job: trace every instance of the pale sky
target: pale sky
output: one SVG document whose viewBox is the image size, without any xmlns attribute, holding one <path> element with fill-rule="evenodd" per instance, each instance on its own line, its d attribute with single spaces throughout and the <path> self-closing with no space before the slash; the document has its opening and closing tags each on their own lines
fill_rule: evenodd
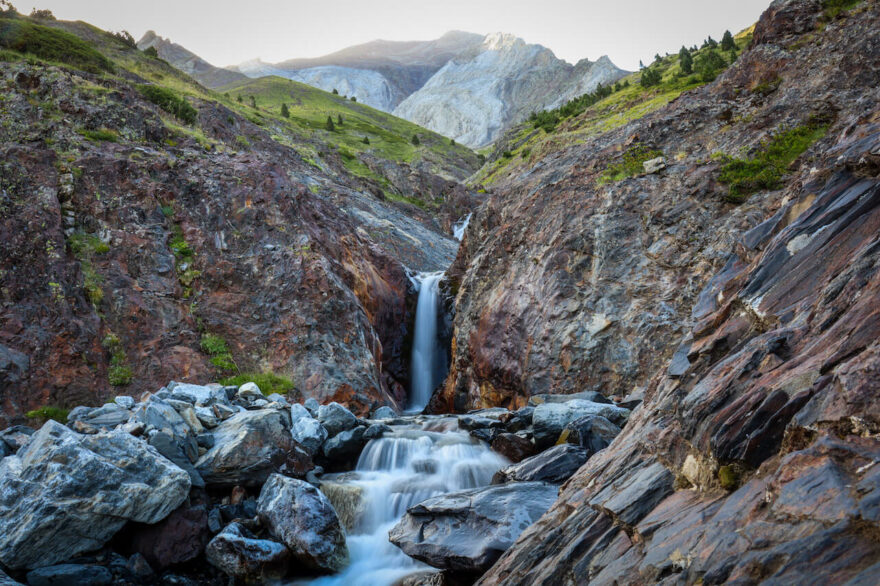
<svg viewBox="0 0 880 586">
<path fill-rule="evenodd" d="M 677 52 L 681 45 L 699 44 L 708 34 L 718 40 L 726 28 L 735 33 L 754 23 L 771 0 L 343 0 L 36 0 L 11 0 L 21 13 L 29 13 L 33 7 L 50 9 L 61 20 L 84 20 L 107 30 L 127 29 L 137 40 L 149 29 L 182 45 L 217 66 L 230 65 L 258 57 L 271 63 L 297 57 L 314 57 L 378 38 L 390 40 L 430 40 L 452 29 L 478 33 L 507 32 L 552 49 L 557 56 L 573 63 L 582 58 L 594 60 L 606 53 L 621 68 L 635 70 L 640 59 L 650 63 L 656 53 Z"/>
</svg>

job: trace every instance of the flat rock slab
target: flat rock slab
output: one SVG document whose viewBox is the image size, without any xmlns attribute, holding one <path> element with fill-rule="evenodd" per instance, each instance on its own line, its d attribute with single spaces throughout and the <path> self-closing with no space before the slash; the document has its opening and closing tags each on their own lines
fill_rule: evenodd
<svg viewBox="0 0 880 586">
<path fill-rule="evenodd" d="M 511 481 L 539 481 L 560 484 L 572 476 L 588 459 L 589 453 L 586 449 L 568 444 L 561 444 L 511 466 L 506 467 L 497 473 L 493 479 L 493 485 Z"/>
<path fill-rule="evenodd" d="M 438 568 L 468 573 L 484 573 L 512 545 L 520 533 L 546 512 L 557 498 L 557 486 L 540 482 L 523 482 L 468 490 L 434 497 L 410 508 L 404 517 L 389 533 L 389 539 L 409 556 Z"/>
</svg>

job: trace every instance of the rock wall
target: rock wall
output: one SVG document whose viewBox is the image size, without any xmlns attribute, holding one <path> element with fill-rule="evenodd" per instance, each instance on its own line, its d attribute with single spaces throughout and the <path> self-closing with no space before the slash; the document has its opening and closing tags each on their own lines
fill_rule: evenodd
<svg viewBox="0 0 880 586">
<path fill-rule="evenodd" d="M 507 551 L 478 584 L 749 584 L 763 582 L 874 583 L 880 573 L 878 486 L 880 388 L 877 383 L 880 274 L 880 115 L 879 5 L 868 1 L 827 22 L 819 0 L 777 0 L 759 21 L 752 48 L 714 84 L 686 95 L 659 112 L 610 135 L 569 150 L 507 186 L 472 223 L 456 267 L 461 277 L 457 306 L 454 369 L 435 405 L 448 407 L 514 403 L 539 390 L 565 392 L 599 385 L 605 392 L 644 398 L 619 437 L 589 460 L 563 487 L 558 502 Z M 790 128 L 812 114 L 831 121 L 827 135 L 791 167 L 782 190 L 755 194 L 739 208 L 722 203 L 711 151 L 750 148 L 782 124 Z M 665 172 L 599 188 L 591 181 L 616 147 L 629 141 L 657 146 L 673 161 Z M 767 97 L 751 90 L 767 79 L 782 79 L 779 89 Z"/>
</svg>

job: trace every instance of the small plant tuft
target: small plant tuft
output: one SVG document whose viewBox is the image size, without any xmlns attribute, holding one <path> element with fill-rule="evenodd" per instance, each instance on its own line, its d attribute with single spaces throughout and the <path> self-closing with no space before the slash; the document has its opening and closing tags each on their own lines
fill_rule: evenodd
<svg viewBox="0 0 880 586">
<path fill-rule="evenodd" d="M 68 409 L 55 406 L 44 406 L 37 409 L 26 412 L 26 417 L 44 423 L 49 420 L 53 420 L 63 424 L 67 422 L 67 418 L 69 413 Z"/>
<path fill-rule="evenodd" d="M 221 379 L 221 384 L 229 386 L 240 386 L 246 383 L 251 382 L 255 383 L 260 389 L 264 395 L 269 395 L 273 393 L 286 394 L 294 388 L 293 382 L 287 377 L 273 373 L 245 373 Z"/>
<path fill-rule="evenodd" d="M 154 85 L 143 84 L 137 86 L 138 91 L 149 101 L 155 104 L 164 111 L 176 117 L 187 124 L 195 124 L 198 113 L 196 109 L 190 105 L 187 101 L 168 88 Z"/>
<path fill-rule="evenodd" d="M 634 146 L 624 153 L 620 161 L 616 164 L 609 166 L 606 171 L 599 180 L 600 184 L 610 183 L 620 181 L 626 178 L 642 174 L 644 170 L 643 163 L 652 159 L 663 156 L 662 150 L 651 149 L 644 145 L 639 144 Z"/>
</svg>

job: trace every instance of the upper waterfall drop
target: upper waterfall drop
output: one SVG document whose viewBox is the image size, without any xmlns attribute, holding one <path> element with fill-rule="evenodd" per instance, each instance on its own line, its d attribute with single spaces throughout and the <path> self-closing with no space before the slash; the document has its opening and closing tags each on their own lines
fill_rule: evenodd
<svg viewBox="0 0 880 586">
<path fill-rule="evenodd" d="M 445 273 L 437 272 L 435 273 L 419 273 L 412 278 L 419 292 L 416 315 L 411 364 L 411 386 L 408 409 L 412 411 L 421 411 L 427 405 L 433 391 L 442 381 L 446 374 L 445 352 L 438 340 L 438 322 L 440 306 L 440 295 L 439 284 Z"/>
<path fill-rule="evenodd" d="M 461 241 L 472 217 L 473 213 L 469 213 L 463 218 L 460 221 L 453 224 L 453 236 L 457 241 Z"/>
</svg>

